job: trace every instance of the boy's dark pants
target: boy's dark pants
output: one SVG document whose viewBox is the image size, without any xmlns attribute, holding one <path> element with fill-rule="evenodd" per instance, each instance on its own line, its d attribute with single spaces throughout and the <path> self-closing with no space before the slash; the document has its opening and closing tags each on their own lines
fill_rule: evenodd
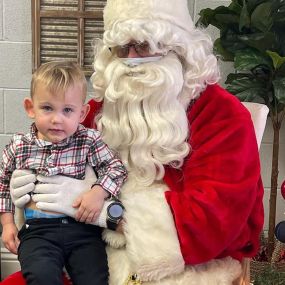
<svg viewBox="0 0 285 285">
<path fill-rule="evenodd" d="M 63 285 L 62 272 L 64 265 L 72 280 L 73 285 L 108 285 L 108 271 L 107 258 L 105 248 L 105 244 L 102 240 L 101 235 L 101 228 L 95 226 L 77 222 L 73 219 L 68 217 L 66 218 L 44 218 L 27 220 L 26 223 L 19 232 L 20 245 L 18 251 L 18 256 L 21 266 L 22 273 L 28 285 Z"/>
</svg>

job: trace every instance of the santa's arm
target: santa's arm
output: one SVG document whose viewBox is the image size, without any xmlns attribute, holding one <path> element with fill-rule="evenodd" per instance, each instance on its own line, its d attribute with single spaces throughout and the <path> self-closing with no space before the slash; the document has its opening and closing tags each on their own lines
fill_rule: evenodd
<svg viewBox="0 0 285 285">
<path fill-rule="evenodd" d="M 209 93 L 197 101 L 189 114 L 191 130 L 190 135 L 191 153 L 189 158 L 185 160 L 181 177 L 177 176 L 177 181 L 173 181 L 171 175 L 164 177 L 171 190 L 164 193 L 173 214 L 183 256 L 186 264 L 198 264 L 212 259 L 229 255 L 240 260 L 244 256 L 251 256 L 256 252 L 258 245 L 258 239 L 263 223 L 263 212 L 262 203 L 263 189 L 260 177 L 260 168 L 258 150 L 254 130 L 249 113 L 238 102 L 227 96 L 223 106 L 219 106 L 213 101 L 205 103 L 209 98 Z M 225 108 L 224 112 L 220 110 L 217 113 L 217 108 Z"/>
</svg>

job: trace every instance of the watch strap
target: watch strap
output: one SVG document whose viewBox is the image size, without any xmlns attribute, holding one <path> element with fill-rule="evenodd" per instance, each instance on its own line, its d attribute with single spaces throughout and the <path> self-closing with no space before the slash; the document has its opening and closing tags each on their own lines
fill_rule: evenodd
<svg viewBox="0 0 285 285">
<path fill-rule="evenodd" d="M 120 220 L 119 220 L 116 222 L 111 220 L 107 218 L 106 222 L 107 226 L 107 228 L 111 230 L 116 231 L 118 224 Z"/>
</svg>

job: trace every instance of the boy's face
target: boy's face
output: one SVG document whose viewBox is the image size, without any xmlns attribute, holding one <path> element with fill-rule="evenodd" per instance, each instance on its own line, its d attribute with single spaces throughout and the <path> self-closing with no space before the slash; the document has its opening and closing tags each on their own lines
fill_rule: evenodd
<svg viewBox="0 0 285 285">
<path fill-rule="evenodd" d="M 42 84 L 38 82 L 32 99 L 28 98 L 25 99 L 24 104 L 27 113 L 30 118 L 34 119 L 36 126 L 38 130 L 37 137 L 41 139 L 55 143 L 59 142 L 74 134 L 77 129 L 79 123 L 84 120 L 89 110 L 89 106 L 83 104 L 83 93 L 81 86 L 72 86 L 68 88 L 64 94 L 53 94 Z"/>
</svg>

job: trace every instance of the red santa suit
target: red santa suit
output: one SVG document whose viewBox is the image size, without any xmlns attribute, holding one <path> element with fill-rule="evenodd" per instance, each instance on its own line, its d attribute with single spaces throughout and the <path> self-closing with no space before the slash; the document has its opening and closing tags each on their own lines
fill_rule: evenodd
<svg viewBox="0 0 285 285">
<path fill-rule="evenodd" d="M 236 260 L 254 256 L 259 246 L 259 235 L 263 226 L 263 187 L 260 175 L 260 166 L 258 150 L 254 129 L 249 112 L 245 108 L 235 97 L 217 85 L 210 85 L 199 98 L 191 103 L 187 111 L 190 131 L 189 140 L 191 151 L 180 170 L 167 166 L 164 180 L 143 188 L 130 173 L 128 181 L 122 190 L 122 200 L 126 208 L 125 219 L 125 238 L 106 229 L 104 239 L 109 243 L 110 284 L 122 285 L 127 273 L 138 275 L 146 284 L 232 284 L 229 280 L 240 273 L 240 267 Z M 91 110 L 84 123 L 90 127 L 101 106 L 94 101 L 89 101 Z M 158 283 L 155 280 L 163 280 Z"/>
</svg>

